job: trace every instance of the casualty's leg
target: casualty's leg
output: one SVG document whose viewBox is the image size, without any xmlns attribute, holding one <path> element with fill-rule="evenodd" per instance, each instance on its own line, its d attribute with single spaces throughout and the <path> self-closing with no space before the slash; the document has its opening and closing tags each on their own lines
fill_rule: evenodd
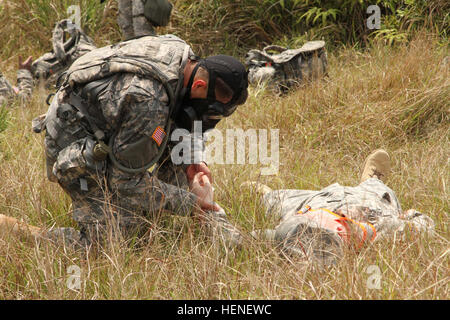
<svg viewBox="0 0 450 320">
<path fill-rule="evenodd" d="M 390 236 L 397 232 L 405 236 L 405 230 L 409 230 L 415 233 L 427 233 L 434 234 L 435 222 L 429 217 L 414 209 L 403 211 L 395 192 L 385 185 L 384 182 L 389 172 L 391 165 L 389 155 L 386 151 L 379 149 L 368 156 L 365 162 L 363 172 L 361 178 L 361 187 L 379 194 L 382 203 L 388 207 L 383 211 L 383 215 L 379 217 L 376 222 L 377 232 L 377 239 Z"/>
<path fill-rule="evenodd" d="M 18 219 L 0 214 L 0 235 L 11 235 L 17 237 L 23 237 L 34 240 L 41 239 L 47 239 L 59 244 L 64 244 L 68 247 L 78 249 L 87 247 L 88 243 L 81 232 L 73 228 L 53 228 L 49 230 L 39 228 L 18 220 Z"/>
<path fill-rule="evenodd" d="M 390 171 L 391 163 L 389 154 L 384 149 L 378 149 L 373 152 L 366 158 L 363 169 L 360 186 L 361 187 L 379 194 L 380 198 L 384 200 L 386 204 L 392 207 L 394 211 L 401 211 L 401 205 L 394 191 L 392 190 L 384 184 Z"/>
<path fill-rule="evenodd" d="M 156 175 L 159 180 L 165 183 L 173 185 L 185 190 L 188 190 L 189 186 L 186 174 L 182 165 L 174 165 L 170 157 L 170 148 L 167 148 L 160 160 L 157 167 L 151 172 Z"/>
</svg>

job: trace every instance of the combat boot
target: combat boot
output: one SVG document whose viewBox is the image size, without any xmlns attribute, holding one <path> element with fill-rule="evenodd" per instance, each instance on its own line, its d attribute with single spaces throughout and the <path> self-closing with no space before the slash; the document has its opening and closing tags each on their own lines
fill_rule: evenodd
<svg viewBox="0 0 450 320">
<path fill-rule="evenodd" d="M 372 153 L 366 158 L 363 171 L 361 177 L 361 182 L 362 182 L 372 177 L 376 177 L 380 180 L 384 182 L 390 170 L 390 158 L 388 153 L 385 150 L 379 149 Z"/>
</svg>

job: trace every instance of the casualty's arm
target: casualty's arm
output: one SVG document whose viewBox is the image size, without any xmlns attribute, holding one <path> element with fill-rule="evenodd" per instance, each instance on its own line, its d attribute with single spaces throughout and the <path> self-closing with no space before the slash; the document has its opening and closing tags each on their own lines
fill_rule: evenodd
<svg viewBox="0 0 450 320">
<path fill-rule="evenodd" d="M 213 201 L 213 189 L 207 176 L 203 172 L 199 172 L 194 176 L 190 185 L 190 190 L 203 200 L 204 204 L 211 204 L 212 208 L 208 208 L 201 204 L 202 210 L 196 211 L 199 218 L 208 227 L 211 234 L 224 242 L 226 246 L 231 247 L 239 245 L 243 239 L 240 231 L 228 221 L 227 215 L 223 209 Z"/>
<path fill-rule="evenodd" d="M 411 230 L 418 233 L 433 233 L 435 228 L 435 224 L 433 220 L 428 216 L 414 209 L 410 209 L 405 211 L 401 217 L 401 218 L 410 229 Z"/>
</svg>

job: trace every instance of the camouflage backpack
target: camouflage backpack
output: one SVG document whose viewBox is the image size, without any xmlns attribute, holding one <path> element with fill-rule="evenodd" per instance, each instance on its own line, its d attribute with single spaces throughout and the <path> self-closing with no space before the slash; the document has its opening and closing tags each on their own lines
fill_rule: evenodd
<svg viewBox="0 0 450 320">
<path fill-rule="evenodd" d="M 326 73 L 327 69 L 327 55 L 324 41 L 311 41 L 304 44 L 300 49 L 289 49 L 279 46 L 274 45 L 268 46 L 261 50 L 252 49 L 247 53 L 245 61 L 249 71 L 248 77 L 250 84 L 257 85 L 267 82 L 268 86 L 279 91 L 284 92 L 293 86 L 301 84 L 306 80 L 310 80 L 318 78 Z M 275 51 L 278 53 L 272 54 L 268 51 Z"/>
<path fill-rule="evenodd" d="M 78 58 L 96 48 L 96 47 L 92 39 L 85 34 L 80 28 L 69 20 L 65 19 L 57 23 L 53 31 L 53 50 L 50 52 L 45 54 L 33 62 L 32 67 L 33 78 L 46 80 L 49 83 L 55 83 L 59 76 Z M 70 36 L 68 40 L 64 41 L 65 35 L 66 31 Z"/>
<path fill-rule="evenodd" d="M 101 165 L 107 156 L 116 167 L 125 172 L 134 173 L 145 171 L 156 163 L 163 154 L 170 135 L 166 135 L 157 152 L 151 162 L 140 168 L 130 168 L 123 165 L 116 159 L 111 147 L 115 137 L 116 132 L 107 132 L 102 129 L 102 115 L 91 106 L 99 103 L 97 97 L 109 84 L 114 75 L 124 73 L 136 74 L 146 78 L 152 78 L 158 80 L 164 87 L 169 98 L 169 114 L 174 110 L 176 98 L 182 87 L 182 81 L 179 80 L 189 57 L 195 56 L 190 47 L 178 37 L 171 35 L 148 36 L 111 45 L 93 50 L 76 60 L 64 74 L 61 80 L 61 85 L 52 101 L 46 114 L 33 119 L 32 125 L 34 132 L 38 133 L 45 129 L 47 134 L 56 144 L 51 154 L 47 151 L 47 175 L 51 181 L 56 181 L 52 171 L 59 152 L 69 146 L 74 140 L 85 139 L 89 145 L 86 149 L 86 157 L 93 159 L 102 159 L 102 161 L 93 162 L 83 164 L 86 169 L 98 170 L 97 165 Z M 84 119 L 89 124 L 90 132 L 88 138 L 84 131 L 75 131 L 72 124 Z M 171 132 L 172 121 L 168 120 L 164 128 L 164 132 Z M 141 154 L 143 149 L 135 147 L 136 153 Z M 143 138 L 138 143 L 145 143 L 148 138 Z"/>
</svg>

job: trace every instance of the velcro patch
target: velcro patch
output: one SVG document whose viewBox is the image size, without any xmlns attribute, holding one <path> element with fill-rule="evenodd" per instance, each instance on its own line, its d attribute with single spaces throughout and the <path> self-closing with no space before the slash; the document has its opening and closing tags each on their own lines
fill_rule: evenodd
<svg viewBox="0 0 450 320">
<path fill-rule="evenodd" d="M 159 126 L 155 129 L 155 130 L 152 135 L 153 140 L 160 146 L 164 139 L 166 135 L 164 129 Z"/>
</svg>

